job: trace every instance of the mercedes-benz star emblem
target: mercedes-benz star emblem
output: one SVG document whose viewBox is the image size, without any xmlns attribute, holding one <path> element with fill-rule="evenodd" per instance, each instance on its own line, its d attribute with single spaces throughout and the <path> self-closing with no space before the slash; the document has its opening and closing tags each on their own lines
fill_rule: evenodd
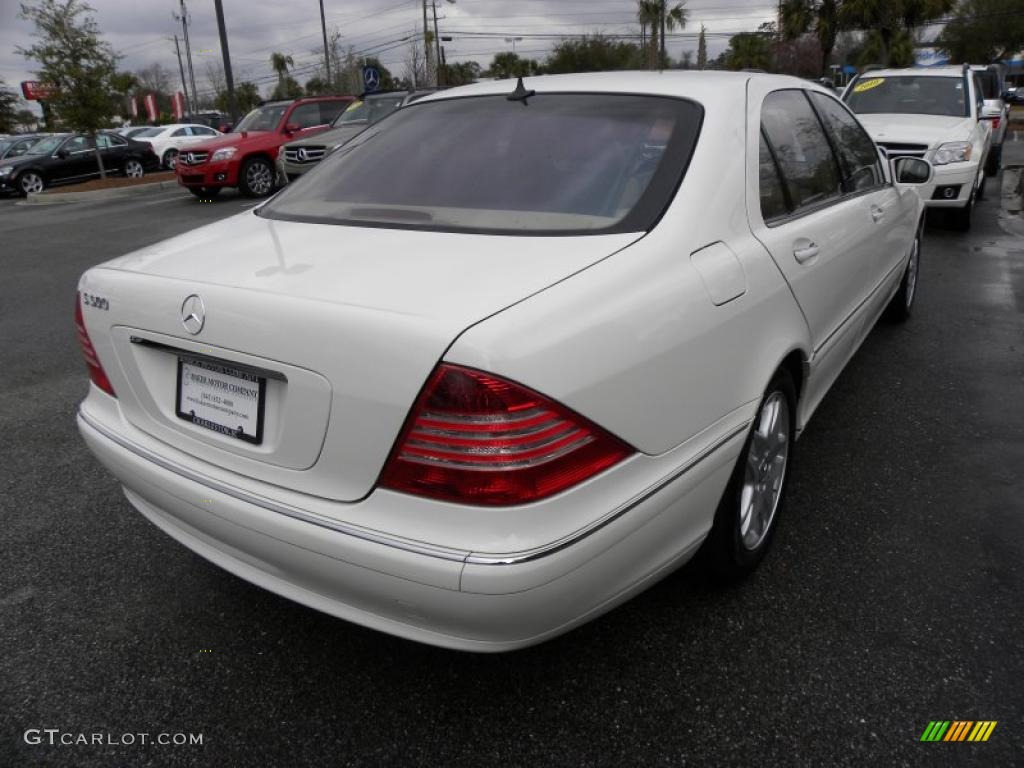
<svg viewBox="0 0 1024 768">
<path fill-rule="evenodd" d="M 299 148 L 297 154 L 297 159 L 301 162 L 305 162 L 307 159 L 307 152 L 305 148 Z"/>
<path fill-rule="evenodd" d="M 187 297 L 182 304 L 181 311 L 182 324 L 187 331 L 193 335 L 200 333 L 205 323 L 205 316 L 206 312 L 204 303 L 200 296 L 196 294 L 192 294 Z"/>
</svg>

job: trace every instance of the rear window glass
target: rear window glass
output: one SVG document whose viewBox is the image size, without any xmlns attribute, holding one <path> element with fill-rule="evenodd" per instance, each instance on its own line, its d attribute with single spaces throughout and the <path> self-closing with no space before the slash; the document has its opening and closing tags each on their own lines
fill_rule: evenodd
<svg viewBox="0 0 1024 768">
<path fill-rule="evenodd" d="M 964 79 L 960 77 L 922 76 L 887 76 L 883 77 L 865 77 L 855 83 L 852 89 L 845 95 L 844 100 L 854 112 L 862 114 L 882 113 L 963 116 L 968 114 L 964 96 Z"/>
<path fill-rule="evenodd" d="M 499 95 L 424 102 L 400 110 L 364 132 L 262 208 L 260 214 L 271 218 L 351 225 L 502 234 L 580 234 L 645 231 L 653 227 L 677 188 L 695 145 L 703 113 L 699 105 L 683 99 L 648 96 L 593 94 L 536 94 L 525 103 Z"/>
</svg>

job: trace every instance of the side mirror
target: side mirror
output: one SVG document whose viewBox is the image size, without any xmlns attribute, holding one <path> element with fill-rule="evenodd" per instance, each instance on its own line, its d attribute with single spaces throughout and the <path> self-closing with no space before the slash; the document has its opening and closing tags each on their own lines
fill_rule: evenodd
<svg viewBox="0 0 1024 768">
<path fill-rule="evenodd" d="M 71 153 L 66 149 L 62 148 L 57 151 L 57 157 L 61 159 L 67 159 Z"/>
<path fill-rule="evenodd" d="M 923 185 L 929 183 L 933 176 L 933 169 L 930 163 L 920 158 L 912 157 L 898 157 L 893 162 L 893 176 L 897 183 L 912 185 Z"/>
<path fill-rule="evenodd" d="M 301 126 L 297 124 L 293 123 L 287 123 L 284 129 L 285 133 L 293 134 L 301 130 Z"/>
</svg>

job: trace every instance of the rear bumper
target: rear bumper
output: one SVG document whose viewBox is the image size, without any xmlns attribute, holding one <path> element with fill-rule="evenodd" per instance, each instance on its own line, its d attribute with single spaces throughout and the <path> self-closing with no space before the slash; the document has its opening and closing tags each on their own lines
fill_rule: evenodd
<svg viewBox="0 0 1024 768">
<path fill-rule="evenodd" d="M 175 169 L 179 185 L 187 187 L 235 187 L 238 183 L 238 164 L 230 161 L 221 161 L 195 166 L 185 166 L 179 163 Z"/>
<path fill-rule="evenodd" d="M 257 491 L 206 480 L 200 464 L 188 468 L 166 460 L 119 434 L 89 412 L 86 400 L 78 416 L 78 427 L 89 448 L 122 483 L 128 500 L 150 521 L 193 551 L 235 575 L 292 600 L 355 623 L 417 641 L 460 650 L 504 651 L 532 645 L 564 632 L 616 606 L 688 560 L 709 530 L 713 513 L 745 437 L 746 425 L 731 430 L 650 493 L 636 498 L 606 523 L 582 536 L 531 554 L 487 555 L 409 540 L 350 526 L 302 510 L 277 507 Z M 385 492 L 377 491 L 358 504 L 374 505 Z M 609 510 L 595 510 L 595 519 Z"/>
</svg>

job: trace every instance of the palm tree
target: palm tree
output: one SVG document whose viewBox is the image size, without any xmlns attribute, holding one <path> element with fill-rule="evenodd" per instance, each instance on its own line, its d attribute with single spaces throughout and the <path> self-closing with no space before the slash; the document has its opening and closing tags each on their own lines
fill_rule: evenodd
<svg viewBox="0 0 1024 768">
<path fill-rule="evenodd" d="M 650 67 L 652 63 L 652 57 L 648 48 L 647 31 L 649 26 L 652 31 L 651 46 L 655 45 L 657 39 L 655 31 L 659 24 L 661 3 L 657 0 L 637 0 L 637 18 L 641 27 L 641 48 Z"/>
<path fill-rule="evenodd" d="M 826 74 L 829 60 L 834 49 L 839 28 L 839 13 L 843 0 L 785 0 L 781 8 L 782 33 L 785 40 L 792 40 L 809 31 L 813 31 L 818 40 L 822 55 L 822 74 Z"/>
<path fill-rule="evenodd" d="M 656 8 L 656 21 L 652 29 L 650 52 L 650 63 L 652 69 L 659 68 L 666 57 L 665 50 L 665 33 L 673 31 L 677 28 L 684 29 L 687 21 L 687 15 L 684 2 L 678 2 L 672 7 L 668 9 L 666 0 L 654 0 L 653 4 Z"/>
<path fill-rule="evenodd" d="M 285 91 L 285 80 L 289 66 L 294 66 L 294 62 L 291 55 L 274 52 L 270 58 L 271 65 L 278 77 L 278 91 L 282 93 Z"/>
</svg>

